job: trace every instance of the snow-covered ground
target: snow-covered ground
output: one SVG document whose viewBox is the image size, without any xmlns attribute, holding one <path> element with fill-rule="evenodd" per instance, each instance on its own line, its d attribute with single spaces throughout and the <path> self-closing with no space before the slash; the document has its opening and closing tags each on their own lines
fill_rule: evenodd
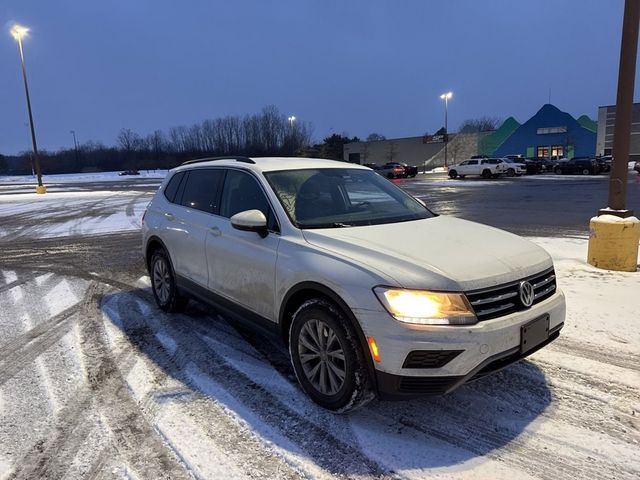
<svg viewBox="0 0 640 480">
<path fill-rule="evenodd" d="M 30 193 L 7 195 L 0 195 L 0 239 L 18 238 L 22 237 L 33 238 L 45 238 L 104 233 L 128 230 L 140 230 L 143 213 L 152 196 L 150 192 L 130 191 L 85 191 L 81 192 L 54 192 L 41 195 Z"/>
<path fill-rule="evenodd" d="M 148 178 L 151 179 L 161 179 L 166 176 L 167 170 L 142 170 L 139 175 L 130 175 L 122 176 L 118 174 L 121 172 L 103 172 L 85 173 L 59 174 L 43 175 L 43 182 L 45 185 L 59 183 L 82 183 L 91 182 L 120 181 L 130 179 Z M 35 182 L 35 177 L 31 175 L 26 175 L 6 176 L 0 176 L 0 184 L 31 184 Z"/>
</svg>

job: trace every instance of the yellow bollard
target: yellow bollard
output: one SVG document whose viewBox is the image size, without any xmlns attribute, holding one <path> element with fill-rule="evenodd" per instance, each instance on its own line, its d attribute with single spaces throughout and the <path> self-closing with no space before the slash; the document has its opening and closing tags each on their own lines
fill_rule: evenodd
<svg viewBox="0 0 640 480">
<path fill-rule="evenodd" d="M 36 188 L 36 193 L 39 194 L 45 194 L 46 192 L 46 187 L 43 185 L 37 185 Z"/>
<path fill-rule="evenodd" d="M 598 268 L 619 271 L 636 272 L 638 263 L 638 254 L 640 238 L 640 221 L 635 217 L 622 218 L 611 215 L 601 215 L 590 220 L 590 235 L 588 247 L 588 263 Z"/>
</svg>

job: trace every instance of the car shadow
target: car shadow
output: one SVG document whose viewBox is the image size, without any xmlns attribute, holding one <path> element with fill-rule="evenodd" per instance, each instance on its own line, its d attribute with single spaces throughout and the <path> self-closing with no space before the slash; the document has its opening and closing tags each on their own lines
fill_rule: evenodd
<svg viewBox="0 0 640 480">
<path fill-rule="evenodd" d="M 428 469 L 459 466 L 478 457 L 491 456 L 495 450 L 520 452 L 526 448 L 518 437 L 526 430 L 535 431 L 535 421 L 552 404 L 552 395 L 542 371 L 534 363 L 523 361 L 493 375 L 468 384 L 445 396 L 395 402 L 374 400 L 364 407 L 347 415 L 338 415 L 327 411 L 311 402 L 298 386 L 285 349 L 278 341 L 228 321 L 197 302 L 190 302 L 185 314 L 166 314 L 156 307 L 149 289 L 139 289 L 107 295 L 100 301 L 105 322 L 117 327 L 136 351 L 164 373 L 184 386 L 187 394 L 169 395 L 160 388 L 149 393 L 151 400 L 158 402 L 188 402 L 193 395 L 223 406 L 260 437 L 286 451 L 293 448 L 295 456 L 303 455 L 326 471 L 343 476 L 380 476 L 412 469 Z"/>
</svg>

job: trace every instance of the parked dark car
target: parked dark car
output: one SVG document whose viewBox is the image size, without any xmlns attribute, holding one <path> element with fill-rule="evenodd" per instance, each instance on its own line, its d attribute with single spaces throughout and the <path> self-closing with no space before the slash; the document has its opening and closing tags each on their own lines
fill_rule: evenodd
<svg viewBox="0 0 640 480">
<path fill-rule="evenodd" d="M 640 161 L 636 161 L 634 165 L 634 169 L 640 176 Z"/>
<path fill-rule="evenodd" d="M 560 161 L 554 168 L 554 172 L 557 174 L 573 174 L 594 175 L 599 173 L 600 169 L 598 163 L 595 158 L 583 157 L 576 157 L 565 161 Z"/>
<path fill-rule="evenodd" d="M 597 161 L 601 172 L 611 172 L 611 167 L 612 157 L 613 156 L 610 155 L 606 156 L 596 157 L 596 161 Z"/>
<path fill-rule="evenodd" d="M 409 165 L 405 163 L 395 162 L 388 162 L 381 168 L 386 168 L 399 166 L 403 167 L 404 171 L 403 177 L 407 178 L 411 177 L 412 178 L 416 176 L 418 172 L 418 167 Z"/>
<path fill-rule="evenodd" d="M 390 162 L 379 167 L 379 168 L 377 173 L 390 179 L 399 178 L 405 178 L 405 167 L 401 164 L 394 162 Z"/>
</svg>

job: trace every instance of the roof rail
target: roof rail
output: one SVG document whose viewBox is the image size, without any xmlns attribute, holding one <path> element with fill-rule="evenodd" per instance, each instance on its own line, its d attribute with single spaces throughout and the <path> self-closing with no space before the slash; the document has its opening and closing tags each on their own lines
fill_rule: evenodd
<svg viewBox="0 0 640 480">
<path fill-rule="evenodd" d="M 219 157 L 213 157 L 197 159 L 186 161 L 181 164 L 181 166 L 186 165 L 204 162 L 223 160 L 234 160 L 240 162 L 251 164 L 255 164 L 255 161 L 248 157 L 240 156 L 223 156 Z"/>
</svg>

